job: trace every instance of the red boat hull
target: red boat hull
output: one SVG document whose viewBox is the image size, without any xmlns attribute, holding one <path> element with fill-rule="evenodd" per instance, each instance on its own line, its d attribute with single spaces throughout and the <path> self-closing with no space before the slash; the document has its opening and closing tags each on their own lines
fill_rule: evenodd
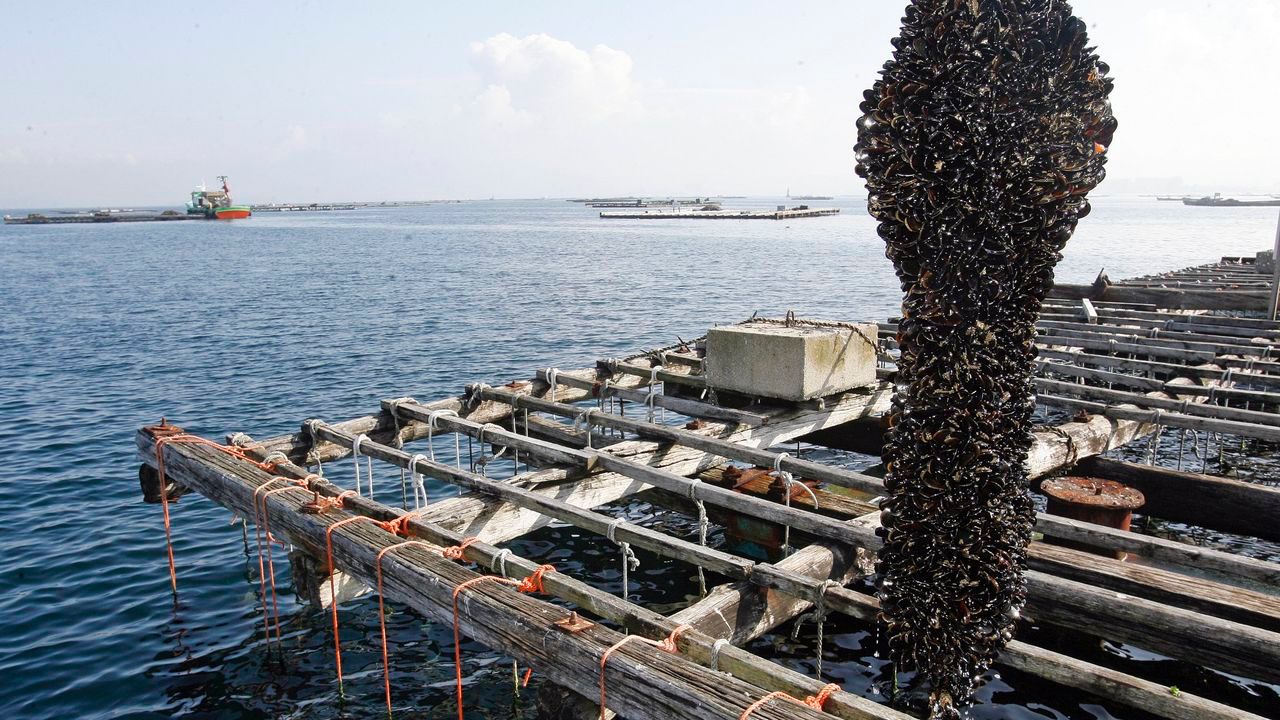
<svg viewBox="0 0 1280 720">
<path fill-rule="evenodd" d="M 220 220 L 241 219 L 250 217 L 251 211 L 247 208 L 233 207 L 215 209 L 215 218 Z"/>
</svg>

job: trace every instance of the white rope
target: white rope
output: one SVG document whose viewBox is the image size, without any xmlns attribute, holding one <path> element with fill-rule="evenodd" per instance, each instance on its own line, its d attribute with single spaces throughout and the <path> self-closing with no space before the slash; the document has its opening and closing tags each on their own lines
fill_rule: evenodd
<svg viewBox="0 0 1280 720">
<path fill-rule="evenodd" d="M 789 510 L 791 506 L 791 493 L 793 486 L 798 485 L 808 493 L 813 501 L 814 509 L 818 508 L 816 493 L 807 485 L 803 483 L 796 483 L 791 473 L 781 470 L 781 464 L 784 458 L 788 458 L 789 454 L 784 452 L 777 455 L 774 461 L 774 474 L 784 482 L 784 504 Z M 788 556 L 792 550 L 790 543 L 790 524 L 784 524 L 783 554 Z"/>
<path fill-rule="evenodd" d="M 718 664 L 719 655 L 722 648 L 730 644 L 729 641 L 723 638 L 718 638 L 713 644 L 710 660 L 710 668 L 715 671 L 719 671 Z"/>
<path fill-rule="evenodd" d="M 706 547 L 708 527 L 708 518 L 704 502 L 696 497 L 698 485 L 703 480 L 696 476 L 689 479 L 688 496 L 694 503 L 698 512 L 698 541 L 700 546 Z M 705 597 L 707 593 L 705 574 L 702 565 L 696 565 L 699 584 L 700 596 Z"/>
<path fill-rule="evenodd" d="M 556 393 L 559 370 L 553 367 L 549 367 L 544 370 L 549 387 L 548 392 L 548 399 L 552 402 L 556 402 Z"/>
<path fill-rule="evenodd" d="M 431 461 L 435 461 L 434 449 L 432 441 L 434 433 L 438 428 L 437 422 L 439 417 L 444 416 L 460 417 L 456 411 L 449 409 L 441 409 L 428 412 L 428 435 L 429 451 L 431 454 Z M 456 466 L 461 470 L 460 439 L 456 433 L 454 433 L 455 445 L 455 458 Z"/>
<path fill-rule="evenodd" d="M 357 495 L 361 495 L 362 482 L 360 468 L 360 447 L 363 442 L 369 439 L 366 435 L 360 434 L 353 439 L 351 448 L 352 452 L 355 478 L 355 488 Z M 371 458 L 369 467 L 370 473 L 370 498 L 372 494 Z"/>
<path fill-rule="evenodd" d="M 818 592 L 817 601 L 815 605 L 814 618 L 817 633 L 816 644 L 816 660 L 815 664 L 816 678 L 821 682 L 823 674 L 824 628 L 827 612 L 825 604 L 825 593 L 829 588 L 841 586 L 839 582 L 829 579 L 824 581 Z"/>
<path fill-rule="evenodd" d="M 426 506 L 429 504 L 428 496 L 423 477 L 416 469 L 416 465 L 419 460 L 430 461 L 430 458 L 422 454 L 416 454 L 411 458 L 409 466 L 412 480 L 411 484 L 414 492 L 414 505 L 416 510 Z"/>
<path fill-rule="evenodd" d="M 488 429 L 492 429 L 502 432 L 504 428 L 492 423 L 486 423 L 480 426 L 478 434 L 478 441 L 480 445 L 480 458 L 473 464 L 480 469 L 482 477 L 487 477 L 487 465 L 491 462 L 500 458 L 505 455 L 510 446 L 506 446 L 501 450 L 490 456 L 485 456 L 484 438 L 485 434 Z M 492 440 L 489 445 L 493 445 Z"/>
<path fill-rule="evenodd" d="M 1154 465 L 1156 457 L 1158 453 L 1159 442 L 1164 429 L 1162 422 L 1163 411 L 1160 409 L 1154 409 L 1152 422 L 1155 426 L 1155 430 L 1152 434 L 1148 449 L 1148 465 Z"/>
<path fill-rule="evenodd" d="M 503 548 L 495 556 L 491 564 L 491 570 L 500 574 L 504 578 L 508 577 L 505 564 L 506 560 L 512 553 L 511 549 Z"/>
<path fill-rule="evenodd" d="M 597 408 L 587 408 L 584 412 L 575 417 L 573 427 L 574 432 L 578 431 L 580 422 L 585 426 L 586 436 L 586 449 L 592 449 L 592 428 L 590 420 L 592 414 L 598 412 Z"/>
<path fill-rule="evenodd" d="M 665 383 L 657 380 L 658 372 L 663 369 L 663 365 L 654 365 L 650 369 L 649 391 L 645 401 L 647 406 L 647 422 L 653 423 L 655 418 L 655 403 L 658 396 L 658 387 L 661 386 L 665 392 Z M 662 419 L 665 423 L 665 407 L 663 407 Z"/>
<path fill-rule="evenodd" d="M 614 519 L 607 527 L 606 536 L 609 541 L 619 546 L 621 552 L 622 586 L 621 596 L 625 601 L 628 597 L 629 583 L 629 571 L 639 567 L 639 560 L 632 550 L 630 544 L 624 541 L 618 541 L 615 536 L 616 528 L 627 520 L 622 517 Z"/>
<path fill-rule="evenodd" d="M 309 419 L 304 423 L 311 437 L 311 448 L 315 455 L 315 462 L 317 469 L 316 475 L 323 477 L 323 466 L 320 459 L 319 440 L 316 432 L 315 425 L 320 420 L 314 419 Z"/>
</svg>

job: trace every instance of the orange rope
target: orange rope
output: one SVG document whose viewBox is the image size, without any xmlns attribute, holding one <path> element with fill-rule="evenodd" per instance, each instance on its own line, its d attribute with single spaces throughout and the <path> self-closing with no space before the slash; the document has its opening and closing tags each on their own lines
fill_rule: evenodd
<svg viewBox="0 0 1280 720">
<path fill-rule="evenodd" d="M 445 558 L 453 560 L 463 560 L 465 549 L 480 539 L 476 537 L 466 537 L 458 545 L 449 547 L 443 549 L 442 554 Z"/>
<path fill-rule="evenodd" d="M 330 586 L 332 617 L 332 623 L 334 634 L 336 671 L 340 694 L 342 693 L 343 683 L 338 616 L 336 596 L 336 584 L 334 578 L 334 569 L 332 549 L 332 532 L 341 526 L 358 521 L 367 521 L 381 526 L 380 522 L 366 516 L 356 515 L 339 521 L 326 527 L 326 547 L 328 571 Z"/>
<path fill-rule="evenodd" d="M 630 641 L 638 641 L 652 646 L 670 654 L 674 654 L 678 652 L 677 642 L 680 635 L 686 630 L 692 629 L 690 625 L 682 624 L 675 628 L 668 637 L 660 641 L 651 640 L 640 636 L 632 635 L 626 636 L 610 647 L 603 654 L 599 665 L 600 669 L 599 683 L 600 691 L 600 720 L 605 720 L 606 711 L 606 685 L 605 670 L 608 659 L 614 652 Z"/>
<path fill-rule="evenodd" d="M 521 582 L 494 576 L 479 576 L 458 585 L 453 592 L 453 623 L 455 666 L 457 709 L 458 720 L 465 720 L 463 708 L 463 691 L 461 653 L 461 642 L 459 622 L 458 599 L 461 592 L 467 588 L 482 582 L 493 582 L 515 586 L 519 586 Z"/>
<path fill-rule="evenodd" d="M 543 575 L 549 571 L 555 572 L 554 566 L 549 564 L 544 564 L 539 566 L 527 577 L 521 582 L 517 588 L 518 591 L 524 593 L 534 593 L 545 594 L 545 589 L 543 585 Z"/>
<path fill-rule="evenodd" d="M 318 513 L 328 512 L 329 510 L 340 509 L 344 506 L 344 500 L 348 497 L 353 497 L 358 494 L 352 490 L 347 490 L 334 497 L 322 497 L 317 494 L 312 503 L 312 508 Z"/>
<path fill-rule="evenodd" d="M 520 593 L 544 593 L 543 576 L 547 571 L 555 571 L 554 565 L 542 564 L 527 577 L 520 581 L 494 576 L 480 576 L 459 584 L 453 592 L 453 621 L 456 687 L 456 692 L 459 720 L 463 720 L 464 695 L 463 693 L 458 600 L 460 593 L 465 589 L 480 582 L 490 581 L 513 586 Z M 478 539 L 473 537 L 465 539 L 460 545 L 445 550 L 458 549 L 459 557 L 462 549 Z M 533 668 L 527 668 L 522 683 L 522 687 L 527 687 Z M 385 637 L 384 639 L 384 662 L 385 660 Z"/>
<path fill-rule="evenodd" d="M 273 483 L 277 482 L 278 478 L 272 478 L 255 488 L 253 502 L 255 537 L 259 566 L 260 592 L 263 604 L 264 638 L 268 643 L 270 639 L 270 624 L 267 603 L 268 591 L 267 584 L 267 573 L 265 560 L 266 554 L 263 548 L 263 525 L 259 509 L 258 494 L 265 489 L 269 488 Z"/>
<path fill-rule="evenodd" d="M 155 448 L 156 464 L 161 500 L 165 533 L 167 558 L 172 590 L 177 593 L 176 576 L 176 567 L 174 559 L 170 516 L 163 449 L 165 445 L 179 444 L 200 445 L 213 448 L 251 464 L 267 472 L 274 473 L 277 464 L 260 462 L 252 459 L 240 447 L 222 445 L 195 435 L 181 432 L 169 435 L 156 436 Z M 168 427 L 162 424 L 161 428 Z"/>
<path fill-rule="evenodd" d="M 388 656 L 383 587 L 382 561 L 384 556 L 391 551 L 409 545 L 419 544 L 433 551 L 435 546 L 420 540 L 410 540 L 383 548 L 377 555 L 375 564 L 376 570 L 380 625 L 382 648 L 382 655 L 384 667 L 384 687 L 388 716 L 392 714 L 392 709 L 389 678 L 389 660 Z"/>
<path fill-rule="evenodd" d="M 816 696 L 808 696 L 803 700 L 798 699 L 785 692 L 777 691 L 770 693 L 746 708 L 738 720 L 745 720 L 759 709 L 775 699 L 783 699 L 798 705 L 806 706 L 819 711 L 823 711 L 826 702 L 833 693 L 842 689 L 838 684 L 831 683 L 824 686 Z"/>
<path fill-rule="evenodd" d="M 281 638 L 277 594 L 274 579 L 274 567 L 272 547 L 272 542 L 277 540 L 271 535 L 267 499 L 270 495 L 281 492 L 298 489 L 305 490 L 306 480 L 289 480 L 291 484 L 264 492 L 259 499 L 258 493 L 272 481 L 267 482 L 255 489 L 254 498 L 255 522 L 259 511 L 259 501 L 261 505 L 261 516 L 263 523 L 263 533 L 266 539 L 267 557 L 267 572 L 270 583 L 272 614 L 274 620 L 277 643 Z M 264 622 L 266 611 L 266 599 L 264 591 L 263 601 L 264 609 Z"/>
</svg>

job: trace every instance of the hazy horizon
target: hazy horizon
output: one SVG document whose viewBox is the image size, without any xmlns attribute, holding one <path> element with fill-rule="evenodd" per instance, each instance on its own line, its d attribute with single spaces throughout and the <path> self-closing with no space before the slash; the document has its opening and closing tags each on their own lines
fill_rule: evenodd
<svg viewBox="0 0 1280 720">
<path fill-rule="evenodd" d="M 351 5 L 224 3 L 215 15 L 194 16 L 165 6 L 138 8 L 60 3 L 8 7 L 9 27 L 0 60 L 10 71 L 0 85 L 0 208 L 181 205 L 192 186 L 229 174 L 237 201 L 255 203 L 328 201 L 723 194 L 755 196 L 863 194 L 852 156 L 858 100 L 887 58 L 905 1 L 894 2 L 701 5 L 607 6 L 570 2 L 547 8 L 516 4 L 442 8 L 405 3 L 380 4 L 375 12 Z M 1120 126 L 1101 194 L 1280 192 L 1280 146 L 1269 142 L 1278 103 L 1263 74 L 1279 66 L 1280 4 L 1265 1 L 1130 3 L 1078 0 L 1073 3 L 1117 81 L 1113 103 Z"/>
</svg>

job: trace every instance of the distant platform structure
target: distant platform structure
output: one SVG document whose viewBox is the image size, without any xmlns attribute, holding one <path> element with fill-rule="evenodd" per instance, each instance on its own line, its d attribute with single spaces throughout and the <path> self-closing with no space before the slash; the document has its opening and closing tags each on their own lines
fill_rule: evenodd
<svg viewBox="0 0 1280 720">
<path fill-rule="evenodd" d="M 41 213 L 31 213 L 23 217 L 5 215 L 3 219 L 4 224 L 23 225 L 74 224 L 141 222 L 204 220 L 204 216 L 168 211 L 160 213 L 143 213 L 112 211 L 98 211 L 89 213 L 71 213 L 46 215 Z"/>
<path fill-rule="evenodd" d="M 353 203 L 343 204 L 325 204 L 311 203 L 309 204 L 277 204 L 251 205 L 252 212 L 317 212 L 351 210 L 355 210 L 359 205 Z"/>
<path fill-rule="evenodd" d="M 684 219 L 688 218 L 707 219 L 757 219 L 780 220 L 836 215 L 840 213 L 840 208 L 810 208 L 804 205 L 791 208 L 780 206 L 774 210 L 682 209 L 645 209 L 629 211 L 604 211 L 600 213 L 600 218 L 613 219 Z"/>
</svg>

